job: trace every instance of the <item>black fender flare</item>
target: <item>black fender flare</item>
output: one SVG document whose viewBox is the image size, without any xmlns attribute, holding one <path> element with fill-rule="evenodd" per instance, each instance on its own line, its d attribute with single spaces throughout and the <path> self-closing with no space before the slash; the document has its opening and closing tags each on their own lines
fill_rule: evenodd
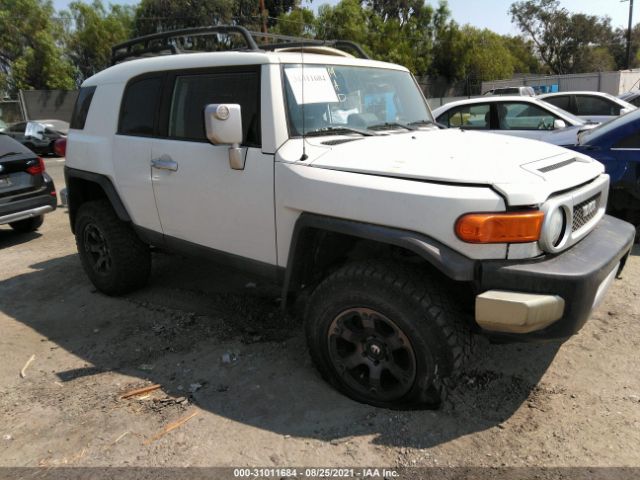
<svg viewBox="0 0 640 480">
<path fill-rule="evenodd" d="M 77 204 L 79 200 L 76 193 L 74 196 L 73 180 L 78 179 L 96 184 L 102 189 L 117 215 L 120 220 L 130 223 L 132 220 L 123 203 L 111 180 L 105 175 L 64 166 L 65 181 L 67 188 L 71 227 L 73 232 L 74 226 L 75 213 L 79 205 Z"/>
<path fill-rule="evenodd" d="M 417 232 L 309 213 L 302 213 L 297 219 L 291 241 L 283 287 L 283 300 L 298 280 L 304 267 L 302 264 L 304 245 L 300 245 L 305 229 L 313 229 L 338 233 L 404 248 L 416 254 L 432 265 L 450 279 L 458 281 L 474 281 L 477 262 L 459 253 L 440 242 L 425 235 Z"/>
</svg>

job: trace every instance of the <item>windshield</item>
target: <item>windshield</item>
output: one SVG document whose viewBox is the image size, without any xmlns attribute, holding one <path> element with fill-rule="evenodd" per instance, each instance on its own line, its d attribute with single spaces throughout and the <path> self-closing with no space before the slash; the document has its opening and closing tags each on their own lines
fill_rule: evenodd
<svg viewBox="0 0 640 480">
<path fill-rule="evenodd" d="M 292 64 L 284 66 L 284 85 L 290 134 L 296 136 L 314 132 L 332 134 L 371 132 L 383 129 L 414 129 L 422 124 L 432 123 L 433 119 L 423 96 L 413 78 L 408 72 L 378 68 L 334 65 L 309 65 Z"/>
</svg>

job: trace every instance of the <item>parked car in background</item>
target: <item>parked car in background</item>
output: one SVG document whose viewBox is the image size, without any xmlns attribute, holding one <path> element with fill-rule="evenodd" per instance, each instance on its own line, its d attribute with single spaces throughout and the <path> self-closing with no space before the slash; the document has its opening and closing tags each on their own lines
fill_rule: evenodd
<svg viewBox="0 0 640 480">
<path fill-rule="evenodd" d="M 631 104 L 637 107 L 640 107 L 640 90 L 635 90 L 637 91 L 631 91 L 618 95 L 618 98 Z"/>
<path fill-rule="evenodd" d="M 584 91 L 577 91 L 573 92 L 563 92 L 542 94 L 537 97 L 560 108 L 574 114 L 587 121 L 601 122 L 605 122 L 619 116 L 637 109 L 634 105 L 607 93 L 602 92 Z"/>
<path fill-rule="evenodd" d="M 482 95 L 509 95 L 530 96 L 532 97 L 536 95 L 535 91 L 532 87 L 528 86 L 521 86 L 517 87 L 507 87 L 495 88 L 487 91 Z"/>
<path fill-rule="evenodd" d="M 53 180 L 46 174 L 44 161 L 33 152 L 12 138 L 4 134 L 0 134 L 0 225 L 8 224 L 15 230 L 21 232 L 29 232 L 37 230 L 43 224 L 44 214 L 52 211 L 56 208 L 57 198 Z"/>
<path fill-rule="evenodd" d="M 513 96 L 501 97 L 485 97 L 462 100 L 446 104 L 434 110 L 433 114 L 438 122 L 448 127 L 454 127 L 472 130 L 482 130 L 490 132 L 539 140 L 558 145 L 575 145 L 578 140 L 578 133 L 586 129 L 593 128 L 597 124 L 590 124 L 579 118 L 550 104 L 533 97 Z"/>
<path fill-rule="evenodd" d="M 55 155 L 54 146 L 56 140 L 66 137 L 70 125 L 65 121 L 45 119 L 47 120 L 34 120 L 15 123 L 10 126 L 3 132 L 18 141 L 34 152 L 40 155 Z"/>
<path fill-rule="evenodd" d="M 640 226 L 640 109 L 606 123 L 581 135 L 579 144 L 572 149 L 586 154 L 604 164 L 611 181 L 608 207 L 609 213 L 635 224 L 637 231 Z"/>
</svg>

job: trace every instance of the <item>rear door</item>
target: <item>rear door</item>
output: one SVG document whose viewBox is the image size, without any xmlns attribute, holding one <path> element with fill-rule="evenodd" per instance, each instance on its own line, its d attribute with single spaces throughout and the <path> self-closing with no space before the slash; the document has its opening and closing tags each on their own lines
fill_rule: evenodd
<svg viewBox="0 0 640 480">
<path fill-rule="evenodd" d="M 606 98 L 593 95 L 575 95 L 576 112 L 579 117 L 596 122 L 605 122 L 614 117 L 619 116 L 622 108 L 620 105 Z"/>
<path fill-rule="evenodd" d="M 113 147 L 114 169 L 119 193 L 128 211 L 136 225 L 156 232 L 161 232 L 161 228 L 152 187 L 150 162 L 152 142 L 157 133 L 165 75 L 155 73 L 140 76 L 129 81 L 125 88 L 121 103 L 117 134 L 114 136 Z M 93 102 L 109 101 L 101 96 L 103 91 L 99 88 Z"/>
</svg>

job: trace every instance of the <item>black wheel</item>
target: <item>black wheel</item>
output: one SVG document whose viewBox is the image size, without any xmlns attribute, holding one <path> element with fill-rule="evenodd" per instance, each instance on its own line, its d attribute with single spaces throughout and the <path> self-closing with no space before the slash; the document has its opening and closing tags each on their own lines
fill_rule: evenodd
<svg viewBox="0 0 640 480">
<path fill-rule="evenodd" d="M 76 243 L 84 270 L 98 290 L 108 295 L 121 295 L 135 290 L 142 287 L 147 283 L 151 266 L 151 259 L 149 247 L 139 239 L 131 227 L 119 219 L 108 202 L 104 200 L 87 202 L 81 205 L 76 216 L 75 229 Z"/>
<path fill-rule="evenodd" d="M 438 407 L 443 397 L 445 380 L 455 374 L 461 367 L 470 350 L 470 334 L 463 318 L 449 302 L 449 297 L 432 278 L 418 270 L 397 264 L 381 262 L 366 262 L 345 266 L 326 278 L 312 294 L 305 315 L 305 329 L 311 356 L 323 377 L 338 389 L 354 400 L 380 407 L 393 408 Z"/>
<path fill-rule="evenodd" d="M 29 218 L 8 224 L 16 231 L 22 233 L 35 232 L 43 223 L 44 219 L 44 215 L 41 215 Z"/>
</svg>

